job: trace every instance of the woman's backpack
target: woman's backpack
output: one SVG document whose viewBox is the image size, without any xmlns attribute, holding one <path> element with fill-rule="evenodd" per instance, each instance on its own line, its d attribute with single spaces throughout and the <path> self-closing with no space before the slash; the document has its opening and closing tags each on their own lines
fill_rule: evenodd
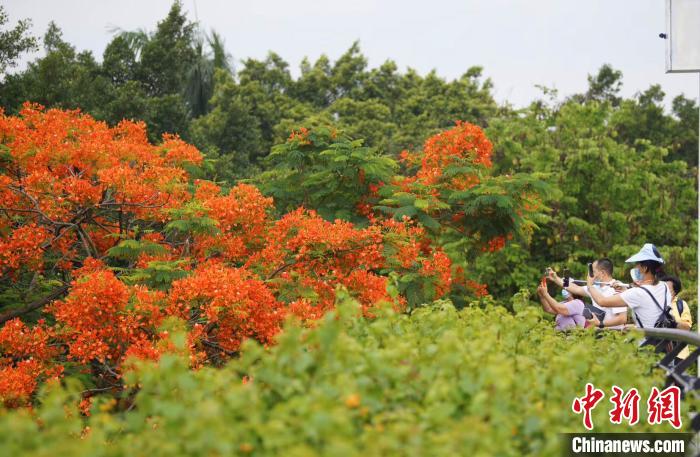
<svg viewBox="0 0 700 457">
<path fill-rule="evenodd" d="M 654 324 L 654 328 L 677 328 L 677 323 L 671 312 L 671 310 L 667 303 L 667 288 L 665 289 L 664 298 L 664 306 L 662 307 L 651 292 L 643 286 L 640 286 L 651 298 L 655 304 L 661 311 L 661 313 Z M 667 353 L 672 351 L 676 343 L 657 338 L 647 338 L 643 344 L 644 345 L 651 345 L 655 346 L 657 352 L 665 352 Z M 640 328 L 644 328 L 639 318 L 635 315 Z"/>
</svg>

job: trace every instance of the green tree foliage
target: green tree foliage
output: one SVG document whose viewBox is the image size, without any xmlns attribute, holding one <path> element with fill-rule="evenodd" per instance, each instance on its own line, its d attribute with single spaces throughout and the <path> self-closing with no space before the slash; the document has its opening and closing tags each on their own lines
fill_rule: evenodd
<svg viewBox="0 0 700 457">
<path fill-rule="evenodd" d="M 294 133 L 288 141 L 275 147 L 267 159 L 271 169 L 259 175 L 256 180 L 262 191 L 273 197 L 276 204 L 282 214 L 300 206 L 316 209 L 320 215 L 328 220 L 343 219 L 359 223 L 367 220 L 363 217 L 357 214 L 358 206 L 370 192 L 372 186 L 377 187 L 381 183 L 391 181 L 399 165 L 390 157 L 381 155 L 374 150 L 363 145 L 361 140 L 352 140 L 333 130 L 319 128 L 311 131 L 304 129 Z"/>
<path fill-rule="evenodd" d="M 191 123 L 190 130 L 193 142 L 211 158 L 218 161 L 217 173 L 212 177 L 219 179 L 244 176 L 250 174 L 250 156 L 256 154 L 263 142 L 259 119 L 253 113 L 252 101 L 243 94 L 229 73 L 222 71 L 218 71 L 215 76 L 216 80 L 214 94 L 210 101 L 211 110 L 208 114 L 197 119 Z"/>
<path fill-rule="evenodd" d="M 0 32 L 0 76 L 4 76 L 7 69 L 16 66 L 18 57 L 26 52 L 32 51 L 36 49 L 36 39 L 27 32 L 31 25 L 31 21 L 27 19 L 20 20 L 12 29 L 4 30 L 9 18 L 4 6 L 0 5 L 0 27 L 4 28 Z"/>
<path fill-rule="evenodd" d="M 588 75 L 588 81 L 589 87 L 583 99 L 587 101 L 607 101 L 614 105 L 619 104 L 620 98 L 618 95 L 622 85 L 622 72 L 613 68 L 608 64 L 604 64 L 600 69 L 596 75 Z"/>
<path fill-rule="evenodd" d="M 607 97 L 575 97 L 560 103 L 549 92 L 550 100 L 539 101 L 523 110 L 492 119 L 487 130 L 495 145 L 495 167 L 500 173 L 529 172 L 544 172 L 547 181 L 563 192 L 546 203 L 552 208 L 552 220 L 535 233 L 531 244 L 514 243 L 489 258 L 477 261 L 483 281 L 503 289 L 495 294 L 510 295 L 525 284 L 525 277 L 532 283 L 547 264 L 569 269 L 583 278 L 585 262 L 604 256 L 611 256 L 617 269 L 614 275 L 626 281 L 628 271 L 623 262 L 645 242 L 654 242 L 669 261 L 666 269 L 681 276 L 688 286 L 687 297 L 693 299 L 695 292 L 697 231 L 697 197 L 695 176 L 697 171 L 692 162 L 681 159 L 681 142 L 676 139 L 675 132 L 691 130 L 688 124 L 664 113 L 662 106 L 663 94 L 656 85 L 632 99 L 621 99 L 616 105 Z M 690 119 L 689 111 L 698 107 L 692 101 L 679 97 L 673 104 Z M 594 85 L 605 77 L 590 78 L 594 86 L 588 92 L 613 94 L 617 92 Z M 686 142 L 693 142 L 691 134 L 681 137 Z M 605 68 L 600 71 L 607 74 L 611 71 Z M 693 146 L 697 156 L 697 142 Z"/>
<path fill-rule="evenodd" d="M 28 69 L 22 73 L 7 76 L 0 91 L 3 106 L 9 111 L 16 111 L 26 99 L 45 105 L 71 109 L 80 108 L 88 110 L 99 106 L 108 100 L 108 85 L 106 80 L 101 77 L 101 68 L 90 52 L 77 52 L 73 46 L 63 40 L 61 31 L 52 21 L 43 39 L 45 56 L 29 63 Z"/>
<path fill-rule="evenodd" d="M 80 52 L 63 40 L 61 30 L 52 22 L 44 37 L 44 56 L 29 64 L 27 70 L 7 77 L 2 86 L 0 101 L 7 112 L 16 112 L 27 99 L 49 107 L 78 108 L 114 125 L 124 118 L 143 120 L 148 124 L 150 138 L 156 142 L 166 131 L 188 137 L 190 121 L 207 112 L 214 83 L 214 69 L 232 70 L 221 37 L 213 32 L 209 37 L 188 20 L 179 2 L 174 2 L 166 18 L 161 21 L 153 32 L 115 30 L 116 35 L 105 49 L 101 63 L 89 52 Z"/>
<path fill-rule="evenodd" d="M 699 124 L 699 110 L 695 100 L 679 95 L 672 100 L 672 112 L 677 121 L 672 123 L 671 132 L 673 142 L 673 146 L 669 155 L 669 159 L 674 160 L 683 160 L 693 167 L 698 167 L 698 156 L 697 152 L 698 140 L 698 129 L 694 128 Z"/>
<path fill-rule="evenodd" d="M 155 33 L 143 45 L 140 50 L 140 64 L 136 73 L 137 78 L 142 82 L 148 94 L 152 96 L 159 96 L 179 92 L 186 83 L 185 76 L 190 67 L 195 64 L 196 58 L 194 50 L 190 46 L 194 39 L 195 29 L 194 24 L 188 22 L 180 3 L 176 2 L 172 7 L 167 17 L 159 23 Z"/>
</svg>

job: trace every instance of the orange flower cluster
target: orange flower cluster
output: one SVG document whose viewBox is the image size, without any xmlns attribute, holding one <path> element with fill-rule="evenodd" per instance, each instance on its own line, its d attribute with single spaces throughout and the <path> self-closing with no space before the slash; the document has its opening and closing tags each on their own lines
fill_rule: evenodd
<svg viewBox="0 0 700 457">
<path fill-rule="evenodd" d="M 29 328 L 17 318 L 7 322 L 0 331 L 0 402 L 7 406 L 19 406 L 28 403 L 40 379 L 51 379 L 60 376 L 63 370 L 63 366 L 52 363 L 52 359 L 59 354 L 59 350 L 49 344 L 53 334 L 52 330 L 46 327 L 45 321 L 41 321 L 33 328 Z"/>
<path fill-rule="evenodd" d="M 448 293 L 452 283 L 451 270 L 451 262 L 447 255 L 441 251 L 436 251 L 431 258 L 425 259 L 422 262 L 422 267 L 420 271 L 421 275 L 428 277 L 434 277 L 435 279 L 436 296 L 440 297 Z"/>
<path fill-rule="evenodd" d="M 331 222 L 324 220 L 314 211 L 301 208 L 286 215 L 274 223 L 268 231 L 268 238 L 266 246 L 249 260 L 248 264 L 259 263 L 267 267 L 270 274 L 278 267 L 283 268 L 287 264 L 295 271 L 306 273 L 313 271 L 317 276 L 329 274 L 342 274 L 359 265 L 367 269 L 380 267 L 382 260 L 381 250 L 382 235 L 378 227 L 372 226 L 365 229 L 357 229 L 349 222 L 338 220 Z"/>
<path fill-rule="evenodd" d="M 427 184 L 433 184 L 439 181 L 443 174 L 443 170 L 458 159 L 470 159 L 471 163 L 491 167 L 492 144 L 488 139 L 481 128 L 468 122 L 457 121 L 455 127 L 430 137 L 424 144 L 421 167 L 417 174 L 418 178 Z"/>
<path fill-rule="evenodd" d="M 368 193 L 360 197 L 355 209 L 358 214 L 365 217 L 370 221 L 373 222 L 377 219 L 377 214 L 373 207 L 380 199 L 379 194 L 379 190 L 385 183 L 380 181 L 380 182 L 376 184 L 372 183 L 368 184 Z M 362 173 L 364 176 L 364 171 L 360 170 Z"/>
<path fill-rule="evenodd" d="M 270 289 L 250 272 L 244 269 L 228 267 L 218 262 L 208 262 L 197 268 L 192 276 L 174 282 L 168 298 L 168 313 L 180 317 L 185 320 L 194 320 L 208 329 L 200 335 L 200 340 L 224 353 L 237 351 L 245 338 L 252 338 L 265 344 L 272 344 L 285 316 L 285 309 L 282 303 L 278 302 Z"/>
<path fill-rule="evenodd" d="M 397 303 L 394 302 L 387 292 L 387 278 L 364 270 L 354 270 L 340 281 L 362 305 L 363 314 L 369 317 L 373 317 L 372 308 L 379 303 L 384 302 L 393 303 L 396 310 L 402 310 L 405 306 L 405 301 L 401 300 Z"/>
<path fill-rule="evenodd" d="M 343 284 L 349 287 L 351 293 L 356 292 L 364 306 L 373 306 L 376 295 L 360 293 L 367 283 L 378 284 L 370 271 L 381 268 L 385 263 L 383 252 L 383 234 L 380 226 L 372 225 L 363 229 L 356 228 L 351 223 L 339 220 L 332 222 L 324 220 L 313 211 L 298 209 L 284 216 L 269 228 L 265 247 L 250 257 L 246 265 L 269 280 L 272 287 L 289 301 L 294 301 L 299 317 L 306 318 L 333 307 L 336 285 Z M 315 302 L 315 309 L 309 309 L 309 302 Z M 386 287 L 381 298 L 386 298 Z M 304 293 L 315 298 L 304 297 Z"/>
<path fill-rule="evenodd" d="M 392 268 L 408 269 L 417 264 L 421 253 L 429 254 L 430 251 L 425 244 L 426 240 L 426 232 L 424 228 L 415 224 L 412 220 L 397 221 L 393 219 L 387 219 L 380 222 L 382 229 L 385 233 L 384 238 L 385 243 L 397 251 L 389 261 L 394 260 Z"/>
<path fill-rule="evenodd" d="M 55 248 L 54 243 L 61 243 L 61 253 L 68 257 L 76 255 L 75 245 L 86 251 L 83 255 L 101 256 L 114 244 L 105 241 L 110 235 L 124 233 L 126 220 L 138 218 L 143 220 L 164 221 L 168 209 L 178 207 L 191 197 L 188 191 L 188 176 L 182 165 L 186 163 L 199 164 L 203 157 L 194 147 L 171 135 L 165 135 L 162 145 L 156 146 L 149 144 L 143 123 L 124 121 L 113 128 L 77 111 L 45 110 L 39 105 L 27 103 L 17 117 L 0 114 L 0 143 L 8 152 L 5 167 L 7 172 L 0 177 L 0 204 L 7 215 L 24 217 L 26 223 L 19 233 L 9 237 L 14 240 L 22 238 L 25 244 L 22 248 L 35 250 L 36 243 L 46 229 L 55 234 L 46 247 Z M 16 268 L 16 262 L 7 258 L 13 246 L 1 245 L 0 251 L 6 263 Z M 40 268 L 40 262 L 23 262 L 23 268 Z M 37 225 L 32 234 L 26 233 L 31 222 Z M 37 259 L 36 253 L 20 252 L 32 259 Z"/>
<path fill-rule="evenodd" d="M 513 233 L 509 233 L 505 236 L 497 236 L 487 241 L 486 244 L 481 247 L 481 252 L 491 252 L 489 253 L 497 252 L 503 249 L 508 241 L 513 239 Z"/>
<path fill-rule="evenodd" d="M 39 379 L 43 372 L 41 363 L 34 359 L 26 359 L 9 366 L 2 366 L 0 369 L 0 399 L 6 407 L 14 407 L 27 404 L 37 387 Z"/>
<path fill-rule="evenodd" d="M 216 237 L 204 236 L 196 237 L 195 254 L 199 260 L 204 260 L 211 252 L 216 252 L 222 255 L 225 260 L 234 261 L 246 258 L 256 249 L 262 246 L 265 242 L 266 230 L 269 222 L 268 213 L 273 206 L 272 198 L 264 197 L 256 187 L 245 184 L 239 184 L 231 190 L 229 194 L 225 196 L 221 195 L 219 187 L 212 183 L 198 182 L 199 186 L 195 194 L 195 198 L 202 202 L 208 210 L 208 215 L 219 222 L 220 235 Z"/>
<path fill-rule="evenodd" d="M 58 326 L 57 331 L 68 345 L 70 358 L 86 364 L 95 359 L 101 362 L 109 360 L 118 360 L 136 335 L 136 329 L 130 315 L 124 312 L 129 301 L 129 293 L 126 285 L 122 282 L 109 269 L 87 274 L 73 281 L 71 291 L 65 300 L 54 302 L 47 310 L 55 316 Z"/>
<path fill-rule="evenodd" d="M 395 177 L 392 184 L 395 188 L 396 195 L 409 194 L 415 197 L 416 207 L 436 220 L 441 222 L 439 231 L 447 228 L 458 236 L 470 237 L 475 240 L 474 247 L 482 252 L 495 252 L 504 248 L 507 240 L 512 239 L 512 234 L 495 237 L 487 241 L 478 241 L 483 238 L 479 230 L 470 230 L 470 222 L 465 213 L 452 203 L 451 196 L 474 187 L 481 182 L 479 170 L 491 167 L 492 145 L 481 128 L 468 122 L 457 121 L 455 127 L 432 136 L 425 141 L 422 151 L 412 152 L 405 150 L 400 153 L 400 160 L 410 169 L 418 169 L 414 175 Z M 524 195 L 519 198 L 524 201 L 522 207 L 529 211 L 537 208 L 537 195 Z M 417 249 L 413 246 L 402 250 L 401 256 L 405 257 L 404 264 L 409 264 Z M 417 201 L 422 202 L 419 208 Z M 423 269 L 427 273 L 431 269 Z"/>
<path fill-rule="evenodd" d="M 14 272 L 22 266 L 34 270 L 40 270 L 43 266 L 43 251 L 41 245 L 51 238 L 47 230 L 34 224 L 29 224 L 17 228 L 10 233 L 7 237 L 0 236 L 0 274 L 4 274 L 10 272 Z"/>
<path fill-rule="evenodd" d="M 471 280 L 467 280 L 466 283 L 467 288 L 471 289 L 474 293 L 476 297 L 480 298 L 488 295 L 488 289 L 486 284 L 482 284 L 476 281 Z"/>
<path fill-rule="evenodd" d="M 418 168 L 415 175 L 409 176 L 396 177 L 393 184 L 397 186 L 404 192 L 416 192 L 419 188 L 436 198 L 441 194 L 436 186 L 445 186 L 451 190 L 465 190 L 479 184 L 480 180 L 476 173 L 465 172 L 452 174 L 446 174 L 446 169 L 451 166 L 471 166 L 491 168 L 491 158 L 493 146 L 481 128 L 468 122 L 457 121 L 455 127 L 428 138 L 425 142 L 422 151 L 418 152 L 402 151 L 399 155 L 400 161 L 410 168 Z"/>
<path fill-rule="evenodd" d="M 305 127 L 301 127 L 300 129 L 292 131 L 288 139 L 288 140 L 292 141 L 296 141 L 302 145 L 309 145 L 313 143 L 309 138 L 309 131 Z"/>
<path fill-rule="evenodd" d="M 506 243 L 506 239 L 502 236 L 498 236 L 493 238 L 494 239 L 489 240 L 487 245 L 481 248 L 482 252 L 496 252 L 504 248 Z"/>
<path fill-rule="evenodd" d="M 393 179 L 392 185 L 396 187 L 398 192 L 410 193 L 422 200 L 430 202 L 427 207 L 421 207 L 426 212 L 432 214 L 438 212 L 438 208 L 445 208 L 433 203 L 444 197 L 446 192 L 462 191 L 472 188 L 481 182 L 477 171 L 479 167 L 491 168 L 492 145 L 480 127 L 467 122 L 457 121 L 455 127 L 428 138 L 425 142 L 421 152 L 402 151 L 399 156 L 400 160 L 409 169 L 417 169 L 414 175 L 398 176 Z M 453 170 L 447 170 L 450 166 L 465 167 L 467 171 L 457 172 Z"/>
</svg>

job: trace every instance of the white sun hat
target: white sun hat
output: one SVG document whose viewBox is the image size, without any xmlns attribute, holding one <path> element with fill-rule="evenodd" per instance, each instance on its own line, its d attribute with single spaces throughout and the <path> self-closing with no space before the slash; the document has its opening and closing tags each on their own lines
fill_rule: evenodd
<svg viewBox="0 0 700 457">
<path fill-rule="evenodd" d="M 658 250 L 654 245 L 650 243 L 646 243 L 639 252 L 634 255 L 626 260 L 625 263 L 635 263 L 644 261 L 649 260 L 655 261 L 660 263 L 664 263 L 664 261 L 660 254 Z"/>
</svg>

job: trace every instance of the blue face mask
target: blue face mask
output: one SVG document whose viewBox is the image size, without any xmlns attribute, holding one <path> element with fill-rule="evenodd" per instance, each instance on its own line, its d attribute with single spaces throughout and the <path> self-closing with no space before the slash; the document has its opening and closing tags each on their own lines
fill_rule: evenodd
<svg viewBox="0 0 700 457">
<path fill-rule="evenodd" d="M 630 271 L 631 278 L 635 281 L 638 282 L 643 280 L 643 275 L 637 266 Z"/>
<path fill-rule="evenodd" d="M 564 299 L 568 299 L 570 297 L 570 293 L 565 289 L 563 289 L 562 292 L 562 296 Z"/>
</svg>

